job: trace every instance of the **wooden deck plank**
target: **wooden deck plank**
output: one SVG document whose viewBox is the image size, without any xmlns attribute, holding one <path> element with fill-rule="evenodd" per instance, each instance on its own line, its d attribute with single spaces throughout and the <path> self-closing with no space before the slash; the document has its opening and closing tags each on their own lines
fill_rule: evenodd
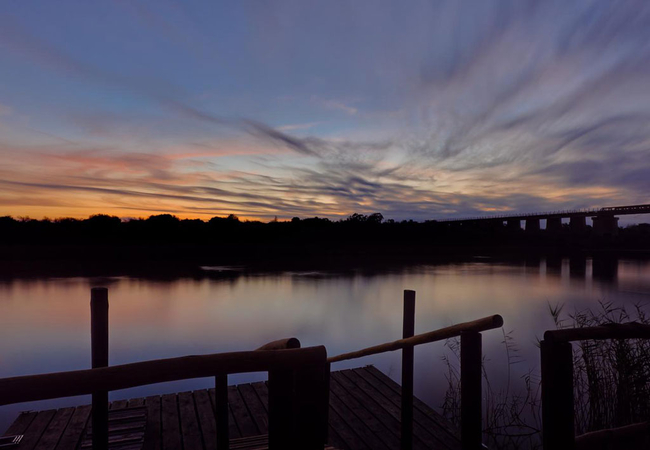
<svg viewBox="0 0 650 450">
<path fill-rule="evenodd" d="M 19 445 L 21 450 L 33 450 L 50 423 L 56 413 L 56 410 L 48 410 L 44 411 L 40 411 L 24 432 L 24 436 Z"/>
<path fill-rule="evenodd" d="M 390 404 L 392 410 L 388 410 L 381 404 L 381 399 L 371 396 L 363 386 L 359 386 L 340 372 L 335 372 L 331 374 L 331 379 L 343 386 L 346 390 L 362 404 L 371 411 L 388 431 L 395 436 L 395 439 L 399 440 L 400 431 L 400 422 L 395 415 L 399 414 L 399 410 Z"/>
<path fill-rule="evenodd" d="M 229 416 L 228 420 L 229 430 L 229 439 L 235 439 L 243 437 L 240 432 L 236 422 L 233 416 L 232 408 L 229 405 Z M 211 388 L 209 391 L 210 398 L 213 406 L 216 404 L 215 399 L 215 388 Z"/>
<path fill-rule="evenodd" d="M 177 394 L 167 394 L 162 396 L 161 401 L 162 444 L 162 450 L 182 450 L 182 445 L 180 429 L 180 423 L 178 409 L 177 398 Z"/>
<path fill-rule="evenodd" d="M 207 390 L 198 390 L 193 392 L 193 394 L 202 435 L 203 439 L 203 443 L 206 450 L 216 448 L 216 425 L 215 410 L 212 404 Z"/>
<path fill-rule="evenodd" d="M 157 396 L 150 396 L 145 399 L 145 406 L 147 411 L 147 415 L 143 450 L 161 450 L 162 429 L 161 406 L 161 397 Z"/>
<path fill-rule="evenodd" d="M 418 422 L 438 438 L 447 442 L 451 447 L 454 443 L 459 442 L 460 436 L 459 430 L 446 419 L 416 397 L 414 397 L 414 421 Z M 393 391 L 393 395 L 390 397 L 392 401 L 397 401 L 401 406 L 401 386 L 373 366 L 367 366 L 362 368 L 354 369 L 357 373 L 369 374 L 382 382 Z"/>
<path fill-rule="evenodd" d="M 351 378 L 337 372 L 332 377 L 342 384 L 356 398 L 380 421 L 387 431 L 394 435 L 396 439 L 400 440 L 401 429 L 400 425 L 401 419 L 401 413 L 400 408 L 396 406 L 373 388 L 362 379 L 355 379 L 354 374 L 348 374 Z M 416 450 L 424 450 L 432 448 L 432 442 L 438 444 L 433 448 L 440 448 L 439 444 L 432 439 L 423 439 L 414 431 L 413 448 Z"/>
<path fill-rule="evenodd" d="M 58 410 L 38 442 L 35 448 L 37 450 L 54 450 L 59 442 L 74 412 L 75 408 L 63 408 Z"/>
<path fill-rule="evenodd" d="M 126 408 L 128 403 L 128 400 L 117 400 L 110 403 L 109 408 L 111 410 L 117 410 Z"/>
<path fill-rule="evenodd" d="M 24 434 L 25 431 L 36 417 L 38 413 L 33 411 L 28 411 L 24 412 L 21 412 L 17 419 L 11 424 L 9 428 L 5 431 L 4 436 L 10 436 L 15 435 Z"/>
<path fill-rule="evenodd" d="M 109 424 L 111 448 L 122 450 L 204 450 L 216 448 L 216 423 L 214 413 L 214 389 L 116 401 L 110 404 Z M 330 382 L 330 414 L 328 428 L 328 443 L 339 449 L 359 450 L 366 449 L 388 450 L 399 449 L 401 390 L 399 385 L 373 367 L 332 372 Z M 14 423 L 8 428 L 6 434 L 25 434 L 20 450 L 73 450 L 90 448 L 90 404 L 76 408 L 63 408 L 59 410 L 21 413 Z M 263 440 L 268 432 L 268 386 L 265 381 L 228 387 L 230 438 L 242 443 L 259 438 Z M 445 419 L 415 397 L 414 402 L 414 450 L 457 448 L 461 446 L 455 431 Z"/>
<path fill-rule="evenodd" d="M 414 408 L 414 429 L 414 435 L 419 438 L 431 448 L 442 447 L 452 449 L 460 448 L 460 441 L 444 430 L 436 423 L 416 408 Z M 385 398 L 396 406 L 398 410 L 401 409 L 401 400 L 400 395 L 386 382 L 397 384 L 387 376 L 387 380 L 380 380 L 363 368 L 359 368 L 348 371 L 344 371 L 346 376 L 354 376 L 362 379 L 378 391 L 382 393 Z"/>
<path fill-rule="evenodd" d="M 137 446 L 141 449 L 145 437 L 146 419 L 146 410 L 144 406 L 128 408 L 126 406 L 128 401 L 124 400 L 116 404 L 110 405 L 108 429 L 109 441 L 109 448 L 122 450 L 124 447 L 133 446 Z M 81 444 L 81 449 L 92 449 L 92 423 L 87 426 L 86 432 Z"/>
<path fill-rule="evenodd" d="M 341 439 L 341 447 L 345 450 L 359 450 L 370 449 L 356 434 L 352 428 L 346 423 L 344 419 L 340 417 L 338 413 L 330 405 L 329 412 L 329 422 L 331 425 L 337 432 Z"/>
<path fill-rule="evenodd" d="M 372 411 L 380 409 L 379 405 L 374 405 L 370 402 L 363 404 L 336 379 L 335 377 L 331 376 L 330 381 L 331 396 L 335 395 L 363 422 L 373 434 L 378 437 L 386 448 L 393 449 L 400 449 L 400 443 L 399 437 L 392 433 L 392 430 L 379 420 L 377 411 Z"/>
<path fill-rule="evenodd" d="M 145 399 L 141 397 L 139 398 L 129 399 L 128 403 L 128 407 L 130 408 L 135 407 L 141 407 L 145 405 Z"/>
<path fill-rule="evenodd" d="M 400 406 L 396 405 L 379 390 L 357 374 L 353 369 L 340 371 L 340 373 L 346 377 L 364 391 L 386 410 L 392 416 L 399 422 L 401 422 L 401 415 Z M 423 428 L 419 423 L 414 422 L 414 444 L 419 447 L 421 444 L 426 448 L 446 448 L 448 447 L 428 433 Z"/>
<path fill-rule="evenodd" d="M 268 386 L 266 382 L 258 382 L 250 384 L 256 392 L 267 412 L 268 410 Z"/>
<path fill-rule="evenodd" d="M 262 402 L 251 384 L 241 384 L 237 386 L 239 393 L 248 409 L 251 417 L 256 426 L 259 431 L 259 434 L 268 434 L 268 413 Z"/>
<path fill-rule="evenodd" d="M 367 423 L 358 416 L 353 409 L 340 398 L 335 391 L 330 392 L 330 406 L 352 429 L 355 435 L 369 448 L 376 450 L 391 450 L 370 428 Z"/>
<path fill-rule="evenodd" d="M 251 437 L 261 434 L 258 428 L 255 424 L 249 412 L 247 407 L 236 386 L 228 386 L 228 399 L 229 405 L 242 437 Z"/>
<path fill-rule="evenodd" d="M 400 441 L 401 427 L 400 429 L 401 413 L 400 408 L 395 405 L 372 390 L 370 385 L 363 385 L 363 380 L 359 380 L 362 384 L 358 385 L 340 372 L 332 372 L 331 378 L 341 385 L 379 420 L 387 433 L 393 435 L 395 440 Z M 416 433 L 413 443 L 414 450 L 424 450 L 430 448 L 423 440 L 419 438 Z M 385 437 L 392 441 L 393 438 Z"/>
<path fill-rule="evenodd" d="M 460 431 L 453 423 L 443 416 L 435 411 L 421 400 L 414 396 L 414 401 L 413 403 L 416 410 L 422 413 L 438 424 L 440 428 L 444 430 L 457 439 L 460 439 Z M 370 365 L 363 368 L 377 378 L 381 380 L 390 387 L 401 397 L 401 386 L 375 367 Z"/>
<path fill-rule="evenodd" d="M 82 438 L 85 429 L 89 421 L 91 410 L 91 405 L 83 405 L 85 406 L 80 406 L 75 409 L 59 442 L 56 449 L 63 450 L 76 449 Z"/>
<path fill-rule="evenodd" d="M 327 445 L 339 449 L 344 449 L 345 446 L 343 440 L 338 433 L 333 427 L 330 422 L 328 425 L 328 436 Z"/>
<path fill-rule="evenodd" d="M 194 398 L 191 392 L 183 392 L 178 394 L 178 399 L 181 428 L 181 432 L 184 450 L 203 450 L 203 445 L 199 423 L 196 413 Z"/>
</svg>

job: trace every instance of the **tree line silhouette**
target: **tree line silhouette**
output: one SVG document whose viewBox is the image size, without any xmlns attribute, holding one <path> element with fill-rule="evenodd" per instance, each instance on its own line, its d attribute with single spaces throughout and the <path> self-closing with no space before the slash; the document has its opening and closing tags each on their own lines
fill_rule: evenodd
<svg viewBox="0 0 650 450">
<path fill-rule="evenodd" d="M 236 255 L 240 257 L 263 258 L 274 257 L 285 253 L 293 255 L 309 253 L 316 257 L 330 253 L 395 254 L 410 255 L 484 250 L 495 253 L 523 249 L 527 251 L 566 251 L 595 248 L 650 250 L 650 225 L 643 224 L 622 228 L 617 237 L 596 237 L 589 226 L 581 233 L 572 233 L 567 229 L 560 233 L 548 233 L 543 230 L 532 234 L 522 230 L 511 231 L 504 227 L 455 227 L 435 221 L 387 220 L 379 213 L 367 215 L 356 213 L 340 220 L 315 217 L 282 221 L 274 220 L 267 222 L 243 220 L 232 214 L 226 217 L 214 217 L 206 221 L 198 219 L 181 219 L 168 213 L 140 219 L 122 220 L 118 217 L 100 214 L 84 219 L 63 218 L 38 220 L 26 218 L 0 217 L 0 243 L 6 258 L 28 258 L 46 254 L 50 257 L 73 257 L 91 248 L 101 247 L 108 257 L 118 249 L 141 247 L 141 255 L 132 252 L 129 257 L 162 255 L 155 248 L 175 248 L 169 257 L 208 254 L 218 250 L 222 256 Z"/>
</svg>

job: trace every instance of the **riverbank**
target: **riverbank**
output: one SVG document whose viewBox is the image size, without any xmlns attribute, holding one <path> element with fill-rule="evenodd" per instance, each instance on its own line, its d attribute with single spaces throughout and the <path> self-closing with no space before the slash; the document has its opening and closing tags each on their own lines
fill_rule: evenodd
<svg viewBox="0 0 650 450">
<path fill-rule="evenodd" d="M 0 278 L 66 277 L 129 276 L 152 279 L 201 278 L 220 278 L 235 277 L 245 274 L 287 271 L 312 272 L 328 272 L 340 274 L 361 272 L 373 275 L 398 271 L 421 265 L 438 265 L 473 262 L 487 262 L 538 266 L 542 260 L 547 261 L 547 266 L 557 268 L 563 258 L 570 258 L 574 267 L 584 264 L 587 259 L 595 260 L 598 267 L 614 267 L 618 259 L 650 260 L 650 250 L 609 247 L 593 248 L 567 245 L 563 246 L 510 246 L 504 247 L 482 246 L 391 245 L 299 246 L 287 246 L 267 244 L 171 245 L 0 245 Z"/>
</svg>

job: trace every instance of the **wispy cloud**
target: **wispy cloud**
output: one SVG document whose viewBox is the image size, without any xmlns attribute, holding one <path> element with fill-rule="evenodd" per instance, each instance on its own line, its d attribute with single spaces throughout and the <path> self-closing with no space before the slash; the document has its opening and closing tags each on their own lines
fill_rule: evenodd
<svg viewBox="0 0 650 450">
<path fill-rule="evenodd" d="M 167 13 L 175 7 L 121 6 L 114 19 L 124 33 L 142 33 L 120 21 L 121 12 L 162 39 L 123 47 L 115 36 L 116 49 L 129 55 L 97 57 L 75 41 L 67 45 L 46 36 L 46 27 L 31 29 L 21 12 L 6 14 L 0 21 L 0 56 L 36 67 L 54 80 L 52 89 L 81 94 L 85 108 L 63 100 L 49 116 L 38 115 L 39 98 L 16 104 L 16 97 L 1 98 L 0 113 L 4 128 L 15 119 L 15 111 L 32 108 L 31 129 L 41 130 L 46 147 L 34 145 L 36 132 L 25 133 L 24 142 L 13 136 L 0 142 L 0 210 L 10 214 L 24 196 L 24 211 L 58 207 L 66 212 L 70 202 L 53 202 L 61 194 L 78 199 L 79 211 L 172 211 L 185 216 L 234 212 L 247 217 L 322 215 L 336 217 L 354 212 L 382 212 L 386 217 L 422 219 L 508 210 L 525 211 L 649 201 L 650 154 L 650 5 L 646 2 L 478 1 L 345 6 L 280 3 L 234 8 L 205 4 L 183 6 L 180 20 Z M 189 46 L 206 57 L 190 59 L 176 48 Z M 85 30 L 77 41 L 102 42 Z M 170 54 L 158 60 L 150 56 L 161 46 Z M 35 84 L 35 72 L 24 71 L 25 79 Z M 222 106 L 227 92 L 233 109 Z"/>
<path fill-rule="evenodd" d="M 300 130 L 307 130 L 316 127 L 324 122 L 318 121 L 317 122 L 299 123 L 293 124 L 289 124 L 277 127 L 278 130 L 284 132 Z"/>
<path fill-rule="evenodd" d="M 350 105 L 349 102 L 345 102 L 337 100 L 329 99 L 321 99 L 317 97 L 312 97 L 312 100 L 318 104 L 322 105 L 324 108 L 329 109 L 341 111 L 346 113 L 350 115 L 354 115 L 359 112 L 358 108 Z"/>
</svg>

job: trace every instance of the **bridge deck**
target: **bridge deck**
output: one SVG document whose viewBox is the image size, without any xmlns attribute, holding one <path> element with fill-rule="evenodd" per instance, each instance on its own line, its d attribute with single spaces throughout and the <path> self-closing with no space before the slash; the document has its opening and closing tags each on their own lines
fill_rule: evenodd
<svg viewBox="0 0 650 450">
<path fill-rule="evenodd" d="M 216 448 L 216 429 L 214 411 L 214 389 L 210 389 L 112 402 L 109 417 L 109 445 L 111 449 L 130 450 L 199 450 Z M 330 386 L 329 441 L 334 448 L 352 450 L 362 449 L 383 450 L 399 449 L 401 390 L 400 386 L 373 366 L 332 372 Z M 22 412 L 4 435 L 24 434 L 24 438 L 16 450 L 67 450 L 91 448 L 90 405 L 37 412 Z M 231 449 L 266 449 L 268 427 L 268 391 L 265 381 L 228 387 Z M 418 399 L 414 397 L 414 449 L 460 449 L 459 433 L 449 422 Z"/>
<path fill-rule="evenodd" d="M 480 216 L 439 219 L 438 223 L 474 222 L 479 221 L 498 221 L 515 220 L 538 219 L 584 217 L 592 217 L 602 215 L 611 215 L 615 216 L 626 215 L 650 214 L 650 204 L 644 204 L 640 205 L 632 205 L 608 207 L 592 209 L 568 210 L 527 213 L 520 214 L 512 213 Z"/>
</svg>

